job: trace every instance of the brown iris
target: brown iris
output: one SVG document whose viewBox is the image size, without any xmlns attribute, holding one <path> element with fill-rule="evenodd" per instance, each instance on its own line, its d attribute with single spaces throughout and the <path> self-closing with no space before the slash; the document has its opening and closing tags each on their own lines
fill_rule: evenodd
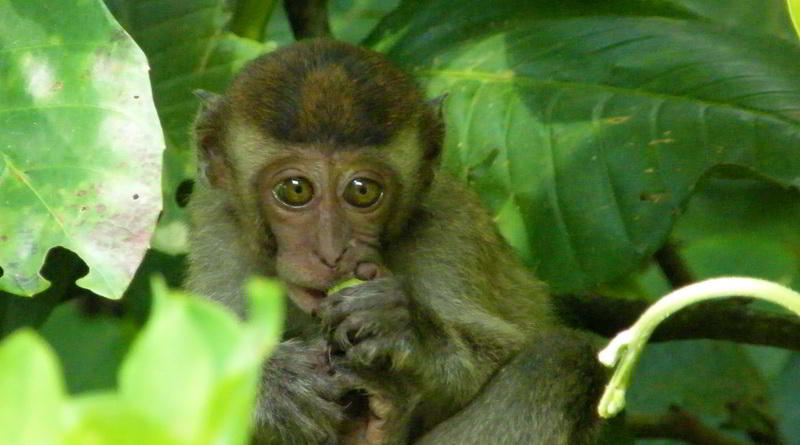
<svg viewBox="0 0 800 445">
<path fill-rule="evenodd" d="M 312 184 L 306 178 L 300 177 L 290 177 L 280 182 L 274 187 L 272 192 L 274 197 L 281 202 L 292 207 L 300 207 L 306 204 L 313 198 L 314 192 Z"/>
<path fill-rule="evenodd" d="M 344 199 L 350 204 L 356 207 L 365 208 L 372 206 L 379 201 L 383 194 L 383 188 L 381 184 L 371 179 L 365 178 L 355 178 L 348 183 L 343 195 Z"/>
</svg>

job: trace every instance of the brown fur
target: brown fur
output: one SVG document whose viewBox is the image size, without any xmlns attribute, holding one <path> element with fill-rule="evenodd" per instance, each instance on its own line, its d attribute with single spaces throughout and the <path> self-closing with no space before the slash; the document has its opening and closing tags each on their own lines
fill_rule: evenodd
<svg viewBox="0 0 800 445">
<path fill-rule="evenodd" d="M 188 288 L 221 301 L 244 314 L 241 285 L 249 274 L 276 276 L 292 284 L 322 289 L 366 261 L 378 263 L 382 276 L 326 298 L 319 305 L 316 319 L 299 310 L 301 299 L 289 305 L 286 338 L 265 366 L 264 388 L 255 417 L 260 442 L 275 444 L 397 445 L 409 443 L 441 444 L 492 443 L 561 445 L 590 443 L 598 423 L 592 407 L 603 376 L 585 339 L 564 329 L 554 317 L 545 287 L 532 277 L 502 238 L 473 192 L 436 168 L 444 133 L 437 107 L 425 102 L 412 80 L 375 53 L 343 43 L 318 40 L 293 45 L 253 60 L 237 77 L 227 94 L 211 102 L 195 123 L 199 162 L 203 170 L 190 205 L 192 226 Z M 366 162 L 385 182 L 387 201 L 371 213 L 350 210 L 327 185 Z M 272 166 L 289 156 L 299 159 L 291 166 L 321 184 L 315 205 L 303 210 L 281 208 L 270 196 Z M 353 391 L 368 391 L 367 405 L 387 416 L 375 421 L 368 411 L 352 410 Z M 320 252 L 327 251 L 323 267 Z"/>
<path fill-rule="evenodd" d="M 354 51 L 353 46 L 330 40 L 317 40 L 277 50 L 253 61 L 241 73 L 229 92 L 232 101 L 245 111 L 245 118 L 279 141 L 296 144 L 329 144 L 338 148 L 386 145 L 402 129 L 419 122 L 423 112 L 421 97 L 407 97 L 418 94 L 410 78 L 391 66 L 381 57 L 374 53 L 359 49 Z"/>
</svg>

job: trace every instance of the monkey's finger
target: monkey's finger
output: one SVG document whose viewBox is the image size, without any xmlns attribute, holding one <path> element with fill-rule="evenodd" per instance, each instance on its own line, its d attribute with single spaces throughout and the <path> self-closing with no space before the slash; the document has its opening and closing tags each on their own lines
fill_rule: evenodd
<svg viewBox="0 0 800 445">
<path fill-rule="evenodd" d="M 371 338 L 359 343 L 351 348 L 345 351 L 345 356 L 350 364 L 357 367 L 360 366 L 387 371 L 391 369 L 396 370 L 401 370 L 411 363 L 416 351 L 413 347 L 414 342 L 410 340 L 408 334 L 400 334 L 389 338 L 385 337 L 377 337 Z"/>
<path fill-rule="evenodd" d="M 363 390 L 366 386 L 365 381 L 351 369 L 347 367 L 341 366 L 336 369 L 332 377 L 331 377 L 335 391 L 334 397 L 338 400 L 348 392 L 355 390 Z"/>
<path fill-rule="evenodd" d="M 351 365 L 359 369 L 368 368 L 373 371 L 379 371 L 384 372 L 388 370 L 392 367 L 392 363 L 390 349 L 392 342 L 382 339 L 368 340 L 347 350 L 345 356 Z"/>
<path fill-rule="evenodd" d="M 342 320 L 335 328 L 330 331 L 330 341 L 341 350 L 345 351 L 353 346 L 352 345 L 377 332 L 378 326 L 375 321 L 375 317 L 370 317 L 370 312 L 362 311 L 351 314 Z"/>
<path fill-rule="evenodd" d="M 320 322 L 323 327 L 330 328 L 337 325 L 346 317 L 348 312 L 341 307 L 345 297 L 338 295 L 327 296 L 322 302 L 317 312 Z"/>
<path fill-rule="evenodd" d="M 391 273 L 387 268 L 375 262 L 369 262 L 365 261 L 358 264 L 353 275 L 360 280 L 366 281 L 390 277 Z"/>
<path fill-rule="evenodd" d="M 350 291 L 346 290 L 339 294 L 329 297 L 321 305 L 318 315 L 323 326 L 331 327 L 336 326 L 353 313 L 365 311 L 380 312 L 384 312 L 400 310 L 406 310 L 405 302 L 408 300 L 398 297 L 391 293 L 385 293 Z M 345 292 L 353 292 L 350 294 L 345 294 Z"/>
</svg>

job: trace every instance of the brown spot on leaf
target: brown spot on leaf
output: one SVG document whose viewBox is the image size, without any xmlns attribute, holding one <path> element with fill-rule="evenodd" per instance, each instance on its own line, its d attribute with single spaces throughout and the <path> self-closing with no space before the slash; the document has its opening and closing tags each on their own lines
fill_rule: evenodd
<svg viewBox="0 0 800 445">
<path fill-rule="evenodd" d="M 652 140 L 647 144 L 651 146 L 652 146 L 664 144 L 670 144 L 675 142 L 675 140 L 671 138 L 662 138 L 660 139 L 656 139 Z"/>
<path fill-rule="evenodd" d="M 665 201 L 670 198 L 670 193 L 650 193 L 644 192 L 640 194 L 640 200 L 655 203 L 660 203 Z"/>
<path fill-rule="evenodd" d="M 621 124 L 628 121 L 632 117 L 628 116 L 615 116 L 617 117 L 612 117 L 606 118 L 602 120 L 604 123 L 611 124 Z"/>
<path fill-rule="evenodd" d="M 139 196 L 138 194 L 133 194 L 132 199 L 136 200 L 140 197 Z"/>
</svg>

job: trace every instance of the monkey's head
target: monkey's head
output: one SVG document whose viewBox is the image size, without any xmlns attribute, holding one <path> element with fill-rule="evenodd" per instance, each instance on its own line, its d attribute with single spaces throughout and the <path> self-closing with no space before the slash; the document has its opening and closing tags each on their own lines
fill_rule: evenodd
<svg viewBox="0 0 800 445">
<path fill-rule="evenodd" d="M 355 276 L 368 280 L 380 272 L 382 245 L 401 233 L 431 182 L 444 135 L 438 104 L 425 102 L 414 81 L 379 54 L 341 42 L 320 40 L 297 43 L 252 60 L 237 76 L 225 96 L 208 98 L 195 126 L 199 166 L 198 187 L 206 187 L 226 202 L 247 243 L 257 255 L 268 256 L 278 275 L 288 284 L 290 297 L 306 312 L 315 309 L 327 289 L 338 281 Z"/>
</svg>

